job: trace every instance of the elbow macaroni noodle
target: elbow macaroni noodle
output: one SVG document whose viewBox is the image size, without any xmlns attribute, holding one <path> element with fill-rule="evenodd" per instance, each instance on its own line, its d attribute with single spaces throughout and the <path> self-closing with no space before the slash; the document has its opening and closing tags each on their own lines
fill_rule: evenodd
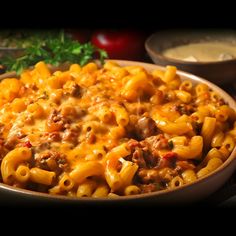
<svg viewBox="0 0 236 236">
<path fill-rule="evenodd" d="M 71 65 L 67 71 L 57 71 L 52 73 L 44 62 L 37 63 L 34 68 L 23 72 L 19 78 L 7 78 L 0 82 L 0 179 L 3 183 L 31 190 L 74 197 L 92 197 L 97 198 L 104 197 L 113 198 L 175 188 L 193 182 L 215 170 L 225 162 L 235 147 L 236 135 L 236 112 L 226 104 L 219 94 L 212 90 L 205 84 L 200 83 L 196 85 L 188 80 L 182 81 L 176 73 L 177 69 L 173 66 L 167 66 L 165 71 L 158 70 L 152 71 L 146 71 L 142 66 L 120 66 L 114 62 L 108 61 L 101 69 L 94 63 L 90 63 L 83 67 L 76 64 Z"/>
</svg>

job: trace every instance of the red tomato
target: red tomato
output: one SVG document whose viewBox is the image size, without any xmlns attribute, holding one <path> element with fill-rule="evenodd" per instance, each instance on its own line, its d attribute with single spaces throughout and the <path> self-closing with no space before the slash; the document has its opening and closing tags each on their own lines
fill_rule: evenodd
<svg viewBox="0 0 236 236">
<path fill-rule="evenodd" d="M 96 46 L 99 48 L 104 49 L 108 54 L 110 59 L 116 59 L 137 60 L 141 60 L 144 55 L 145 51 L 144 47 L 145 35 L 143 32 L 132 30 L 98 30 L 98 31 L 93 32 L 91 42 Z"/>
<path fill-rule="evenodd" d="M 20 146 L 25 147 L 31 148 L 32 147 L 32 143 L 31 145 L 30 141 L 26 141 L 26 142 L 20 144 Z"/>
<path fill-rule="evenodd" d="M 177 158 L 177 154 L 174 152 L 169 152 L 167 153 L 162 157 L 167 160 L 172 160 L 176 158 Z"/>
</svg>

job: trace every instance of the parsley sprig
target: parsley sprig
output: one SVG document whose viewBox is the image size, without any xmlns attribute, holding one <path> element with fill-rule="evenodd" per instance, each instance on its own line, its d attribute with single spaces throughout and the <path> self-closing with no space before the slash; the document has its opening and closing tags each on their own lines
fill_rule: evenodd
<svg viewBox="0 0 236 236">
<path fill-rule="evenodd" d="M 84 44 L 82 44 L 77 41 L 73 40 L 68 36 L 64 34 L 64 31 L 61 31 L 56 38 L 54 35 L 44 40 L 35 38 L 29 46 L 24 50 L 24 54 L 17 58 L 7 56 L 1 59 L 0 64 L 6 67 L 6 71 L 15 71 L 18 75 L 25 69 L 36 64 L 38 61 L 43 61 L 54 66 L 58 66 L 61 64 L 69 62 L 70 63 L 77 63 L 82 66 L 92 60 L 97 56 L 99 60 L 103 63 L 104 59 L 107 58 L 107 53 L 103 50 L 97 48 L 89 42 Z"/>
</svg>

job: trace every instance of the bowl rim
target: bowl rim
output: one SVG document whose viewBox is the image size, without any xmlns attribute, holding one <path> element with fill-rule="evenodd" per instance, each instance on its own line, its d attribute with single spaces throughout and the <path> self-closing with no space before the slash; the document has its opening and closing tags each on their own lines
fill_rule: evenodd
<svg viewBox="0 0 236 236">
<path fill-rule="evenodd" d="M 236 145 L 227 159 L 222 165 L 212 172 L 211 172 L 203 177 L 198 179 L 193 182 L 185 184 L 181 186 L 171 189 L 167 189 L 153 192 L 127 196 L 121 196 L 113 198 L 104 197 L 98 198 L 94 198 L 90 197 L 82 198 L 74 197 L 72 196 L 56 195 L 34 191 L 8 185 L 4 183 L 0 183 L 0 189 L 13 193 L 20 194 L 26 196 L 34 197 L 42 199 L 55 200 L 70 202 L 111 202 L 119 202 L 145 199 L 153 197 L 157 197 L 162 195 L 166 195 L 199 185 L 204 182 L 207 182 L 210 178 L 214 178 L 214 176 L 218 175 L 224 171 L 230 165 L 234 165 L 234 169 L 236 169 Z M 177 69 L 177 74 L 186 79 L 190 79 L 191 81 L 205 83 L 211 88 L 219 93 L 229 105 L 231 107 L 236 110 L 236 102 L 229 94 L 219 87 L 213 83 L 199 76 Z M 131 66 L 133 65 L 142 66 L 148 71 L 156 69 L 166 70 L 164 66 L 136 61 L 120 60 L 113 59 L 111 60 L 105 60 L 115 62 L 122 66 Z"/>
<path fill-rule="evenodd" d="M 219 65 L 231 63 L 236 63 L 236 58 L 226 60 L 218 61 L 208 61 L 204 62 L 200 61 L 196 62 L 181 60 L 182 59 L 177 59 L 165 56 L 160 52 L 157 51 L 152 45 L 151 41 L 155 39 L 158 35 L 164 32 L 173 32 L 171 31 L 169 31 L 165 30 L 167 31 L 162 31 L 156 32 L 150 35 L 145 41 L 145 48 L 149 55 L 151 55 L 156 57 L 159 59 L 164 60 L 167 62 L 171 63 L 175 63 L 192 66 L 195 65 L 195 66 L 199 65 Z M 176 31 L 172 31 L 174 32 L 176 32 Z"/>
</svg>

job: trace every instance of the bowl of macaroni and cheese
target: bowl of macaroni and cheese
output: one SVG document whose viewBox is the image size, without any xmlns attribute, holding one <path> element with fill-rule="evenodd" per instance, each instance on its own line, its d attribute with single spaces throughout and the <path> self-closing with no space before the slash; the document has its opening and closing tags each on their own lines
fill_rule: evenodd
<svg viewBox="0 0 236 236">
<path fill-rule="evenodd" d="M 236 103 L 228 94 L 212 83 L 194 75 L 177 70 L 173 65 L 165 67 L 137 62 L 108 60 L 102 67 L 92 62 L 82 67 L 73 63 L 67 70 L 51 72 L 48 66 L 43 62 L 38 62 L 33 68 L 26 70 L 17 78 L 5 78 L 0 83 L 0 199 L 15 202 L 41 201 L 46 203 L 53 202 L 62 202 L 90 204 L 99 203 L 109 204 L 118 203 L 177 203 L 192 202 L 205 198 L 221 187 L 232 174 L 236 166 L 235 158 L 236 122 Z"/>
</svg>

